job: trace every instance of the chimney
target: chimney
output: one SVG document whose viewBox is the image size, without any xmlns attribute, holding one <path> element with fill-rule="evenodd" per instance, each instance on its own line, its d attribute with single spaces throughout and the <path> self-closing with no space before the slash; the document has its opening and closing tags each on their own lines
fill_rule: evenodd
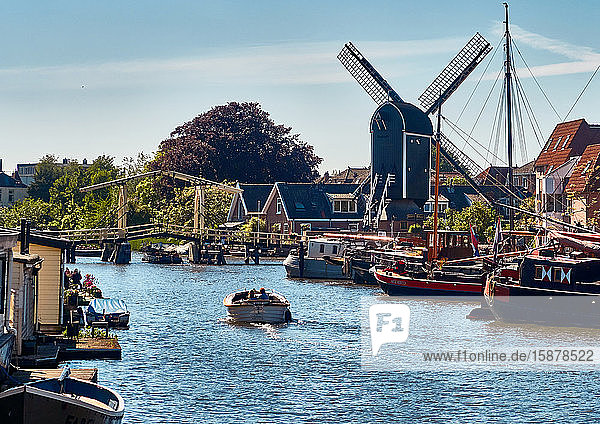
<svg viewBox="0 0 600 424">
<path fill-rule="evenodd" d="M 86 158 L 84 158 L 83 161 L 83 165 L 87 165 L 87 163 L 88 163 Z"/>
<path fill-rule="evenodd" d="M 63 159 L 63 163 L 65 166 L 68 162 L 68 159 L 66 158 Z"/>
<path fill-rule="evenodd" d="M 2 159 L 0 159 L 0 172 L 2 172 L 3 171 L 2 166 Z"/>
</svg>

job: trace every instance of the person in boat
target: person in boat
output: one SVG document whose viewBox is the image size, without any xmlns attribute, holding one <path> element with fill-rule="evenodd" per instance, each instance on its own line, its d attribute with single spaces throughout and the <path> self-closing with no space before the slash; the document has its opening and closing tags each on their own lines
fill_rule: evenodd
<svg viewBox="0 0 600 424">
<path fill-rule="evenodd" d="M 256 298 L 256 293 L 254 289 L 251 289 L 248 293 L 248 300 L 255 300 Z"/>
<path fill-rule="evenodd" d="M 404 275 L 407 274 L 406 268 L 406 264 L 404 261 L 400 260 L 398 260 L 394 265 L 394 266 L 392 269 L 393 272 L 400 275 Z"/>
<path fill-rule="evenodd" d="M 270 299 L 269 298 L 268 294 L 267 294 L 265 289 L 263 288 L 260 289 L 260 294 L 259 299 L 266 300 Z"/>
</svg>

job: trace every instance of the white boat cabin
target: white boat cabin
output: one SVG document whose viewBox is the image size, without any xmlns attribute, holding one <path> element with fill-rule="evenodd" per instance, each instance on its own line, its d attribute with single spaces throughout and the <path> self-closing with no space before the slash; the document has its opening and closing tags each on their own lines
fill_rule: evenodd
<svg viewBox="0 0 600 424">
<path fill-rule="evenodd" d="M 345 244 L 340 240 L 336 240 L 324 238 L 317 238 L 309 240 L 308 244 L 308 248 L 307 257 L 312 258 L 321 258 L 324 256 L 342 256 L 345 248 Z"/>
</svg>

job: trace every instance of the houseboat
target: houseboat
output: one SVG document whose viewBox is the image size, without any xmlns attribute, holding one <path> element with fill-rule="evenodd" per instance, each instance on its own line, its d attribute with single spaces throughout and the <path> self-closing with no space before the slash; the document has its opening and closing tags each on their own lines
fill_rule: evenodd
<svg viewBox="0 0 600 424">
<path fill-rule="evenodd" d="M 553 249 L 538 249 L 516 260 L 506 264 L 493 273 L 488 279 L 484 292 L 485 299 L 496 319 L 511 323 L 524 323 L 555 326 L 600 328 L 600 258 L 582 257 L 581 252 L 572 252 L 568 255 L 560 254 Z"/>
<path fill-rule="evenodd" d="M 307 243 L 307 248 L 304 255 L 300 255 L 299 249 L 291 250 L 283 263 L 289 278 L 333 279 L 352 279 L 343 272 L 343 263 L 334 263 L 326 261 L 325 257 L 342 257 L 349 242 L 340 239 L 325 238 L 324 237 L 310 239 Z"/>
</svg>

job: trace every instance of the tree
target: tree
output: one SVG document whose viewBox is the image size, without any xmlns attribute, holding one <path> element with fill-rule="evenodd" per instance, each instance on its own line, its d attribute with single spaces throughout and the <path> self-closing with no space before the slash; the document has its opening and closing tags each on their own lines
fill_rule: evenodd
<svg viewBox="0 0 600 424">
<path fill-rule="evenodd" d="M 54 183 L 63 173 L 62 168 L 58 165 L 56 156 L 52 155 L 47 155 L 41 158 L 35 169 L 34 180 L 28 189 L 29 196 L 48 202 L 50 199 L 50 189 Z"/>
<path fill-rule="evenodd" d="M 474 226 L 478 235 L 482 239 L 489 235 L 489 228 L 495 225 L 497 215 L 495 210 L 484 202 L 478 201 L 460 211 L 449 209 L 446 210 L 445 217 L 438 218 L 438 229 L 460 231 L 468 231 L 470 224 Z M 433 216 L 429 216 L 424 223 L 424 228 L 433 228 Z"/>
<path fill-rule="evenodd" d="M 280 181 L 308 182 L 313 180 L 318 176 L 317 167 L 323 160 L 314 154 L 313 147 L 301 140 L 299 134 L 292 134 L 291 128 L 275 124 L 267 112 L 263 111 L 258 103 L 243 103 L 231 102 L 225 105 L 217 106 L 175 129 L 166 140 L 162 141 L 155 158 L 149 166 L 153 169 L 174 170 L 218 181 L 226 180 L 235 181 L 269 183 Z"/>
</svg>

